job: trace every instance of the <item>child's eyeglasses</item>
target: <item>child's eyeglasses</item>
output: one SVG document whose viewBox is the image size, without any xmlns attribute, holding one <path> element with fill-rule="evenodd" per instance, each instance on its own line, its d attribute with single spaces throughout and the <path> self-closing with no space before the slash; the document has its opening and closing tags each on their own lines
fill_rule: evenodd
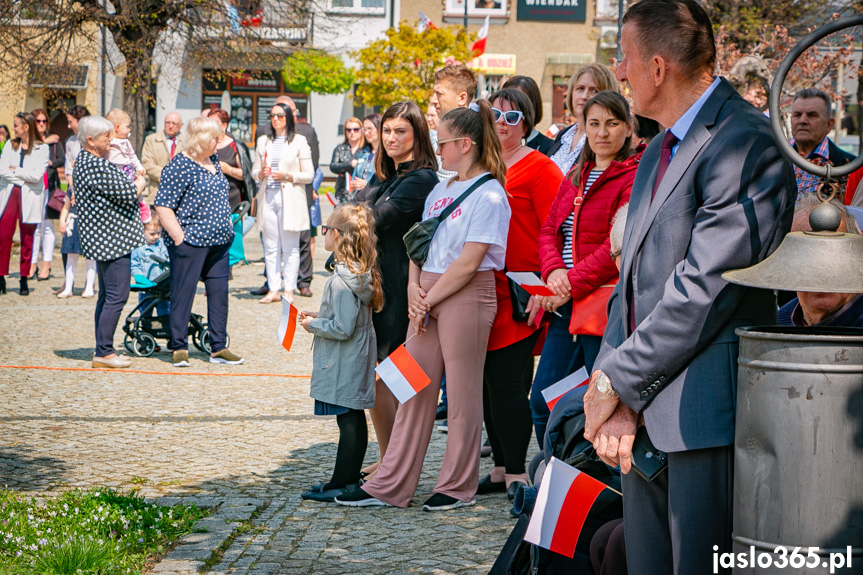
<svg viewBox="0 0 863 575">
<path fill-rule="evenodd" d="M 515 126 L 522 120 L 524 116 L 523 112 L 515 110 L 512 110 L 504 112 L 496 108 L 492 108 L 492 110 L 495 122 L 498 122 L 502 116 L 506 124 L 511 126 Z"/>
<path fill-rule="evenodd" d="M 322 231 L 322 235 L 326 236 L 329 231 L 334 230 L 339 231 L 339 233 L 343 233 L 341 231 L 334 227 L 329 226 L 325 225 L 322 225 L 321 228 Z"/>
</svg>

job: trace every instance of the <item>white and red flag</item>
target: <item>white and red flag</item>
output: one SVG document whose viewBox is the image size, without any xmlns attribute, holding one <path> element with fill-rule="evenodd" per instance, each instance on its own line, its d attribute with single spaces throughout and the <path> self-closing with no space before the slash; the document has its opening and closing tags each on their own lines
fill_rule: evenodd
<svg viewBox="0 0 863 575">
<path fill-rule="evenodd" d="M 533 273 L 529 272 L 506 272 L 507 277 L 514 281 L 526 291 L 532 295 L 539 296 L 554 296 L 555 294 L 542 280 Z"/>
<path fill-rule="evenodd" d="M 477 40 L 472 44 L 471 48 L 474 58 L 481 56 L 485 52 L 486 44 L 486 39 L 488 35 L 490 18 L 491 17 L 487 16 L 477 35 Z"/>
<path fill-rule="evenodd" d="M 289 352 L 291 349 L 296 330 L 298 310 L 284 295 L 282 298 L 282 313 L 278 332 L 280 344 Z"/>
<path fill-rule="evenodd" d="M 419 11 L 419 18 L 417 26 L 417 32 L 422 33 L 428 29 L 432 29 L 433 30 L 437 28 L 427 15 L 426 15 L 421 11 Z"/>
<path fill-rule="evenodd" d="M 585 367 L 581 367 L 579 370 L 560 381 L 550 386 L 542 391 L 543 398 L 548 406 L 549 410 L 552 410 L 554 406 L 560 399 L 563 395 L 576 388 L 589 384 L 589 376 Z"/>
<path fill-rule="evenodd" d="M 430 379 L 407 350 L 405 346 L 401 345 L 381 363 L 377 366 L 375 370 L 382 380 L 393 393 L 402 405 L 431 383 Z"/>
<path fill-rule="evenodd" d="M 326 195 L 327 199 L 328 199 L 332 206 L 336 206 L 339 203 L 334 193 L 335 192 L 327 192 Z"/>
<path fill-rule="evenodd" d="M 525 535 L 524 540 L 564 556 L 572 558 L 585 521 L 594 503 L 607 485 L 553 457 L 552 457 L 542 479 L 533 513 Z"/>
</svg>

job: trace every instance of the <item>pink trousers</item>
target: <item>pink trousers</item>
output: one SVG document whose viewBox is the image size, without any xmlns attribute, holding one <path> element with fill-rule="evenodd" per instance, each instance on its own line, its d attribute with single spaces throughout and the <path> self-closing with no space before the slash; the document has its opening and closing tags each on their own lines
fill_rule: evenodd
<svg viewBox="0 0 863 575">
<path fill-rule="evenodd" d="M 372 480 L 361 487 L 368 494 L 394 506 L 407 507 L 416 490 L 433 428 L 442 374 L 447 372 L 448 422 L 447 444 L 439 478 L 434 491 L 467 502 L 473 499 L 477 488 L 483 412 L 482 399 L 483 371 L 488 338 L 496 311 L 495 285 L 493 271 L 477 272 L 471 281 L 458 292 L 433 308 L 424 334 L 412 338 L 405 347 L 431 379 L 431 384 L 398 408 L 391 440 L 378 472 Z M 422 272 L 419 283 L 426 292 L 438 281 L 442 274 Z"/>
</svg>

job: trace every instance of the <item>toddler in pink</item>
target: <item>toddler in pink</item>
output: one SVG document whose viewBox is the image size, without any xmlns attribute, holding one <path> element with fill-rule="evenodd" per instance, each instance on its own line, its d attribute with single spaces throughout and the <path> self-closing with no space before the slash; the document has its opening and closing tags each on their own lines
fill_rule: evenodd
<svg viewBox="0 0 863 575">
<path fill-rule="evenodd" d="M 115 125 L 112 134 L 111 146 L 106 159 L 119 169 L 133 182 L 138 174 L 146 175 L 146 171 L 137 156 L 129 139 L 131 122 L 130 116 L 121 109 L 112 109 L 105 117 Z M 139 194 L 139 203 L 141 219 L 145 225 L 152 220 L 149 207 Z"/>
</svg>

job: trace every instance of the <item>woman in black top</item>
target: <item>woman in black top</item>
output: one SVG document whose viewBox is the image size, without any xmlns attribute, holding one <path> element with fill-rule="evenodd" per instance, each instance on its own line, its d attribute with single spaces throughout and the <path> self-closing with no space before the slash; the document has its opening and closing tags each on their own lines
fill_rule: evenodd
<svg viewBox="0 0 863 575">
<path fill-rule="evenodd" d="M 365 148 L 365 141 L 363 133 L 363 122 L 354 116 L 346 120 L 343 128 L 346 140 L 335 148 L 330 165 L 330 169 L 336 176 L 334 191 L 336 198 L 341 202 L 353 199 L 355 195 L 353 191 L 347 188 L 345 174 L 352 174 L 359 160 L 368 154 Z"/>
<path fill-rule="evenodd" d="M 243 201 L 249 201 L 254 194 L 254 181 L 251 176 L 251 162 L 247 160 L 248 151 L 242 143 L 235 140 L 228 132 L 230 118 L 227 112 L 221 109 L 214 109 L 209 112 L 208 117 L 217 121 L 222 129 L 222 134 L 216 148 L 222 173 L 226 176 L 229 187 L 229 203 L 232 210 Z M 250 194 L 249 186 L 253 186 Z"/>
<path fill-rule="evenodd" d="M 97 261 L 99 290 L 95 315 L 96 349 L 92 367 L 107 368 L 124 368 L 132 364 L 128 358 L 117 355 L 113 348 L 113 336 L 123 308 L 129 296 L 131 275 L 131 251 L 145 243 L 144 233 L 137 196 L 146 188 L 147 180 L 138 174 L 133 185 L 117 167 L 101 157 L 110 149 L 113 123 L 100 116 L 88 116 L 79 120 L 78 137 L 82 149 L 76 158 L 73 179 L 81 253 L 85 258 Z"/>
<path fill-rule="evenodd" d="M 435 172 L 437 164 L 423 113 L 417 105 L 411 102 L 400 102 L 390 107 L 381 118 L 381 132 L 376 157 L 376 173 L 365 188 L 359 192 L 356 199 L 370 204 L 375 218 L 375 230 L 378 237 L 377 247 L 384 294 L 384 308 L 373 316 L 377 342 L 377 360 L 382 361 L 405 341 L 409 323 L 407 293 L 409 261 L 403 239 L 404 234 L 421 218 L 426 197 L 439 181 Z M 386 450 L 394 422 L 397 400 L 385 385 L 378 379 L 376 387 L 376 406 L 370 412 L 379 444 L 382 458 Z M 378 468 L 376 464 L 363 471 L 373 472 Z"/>
</svg>

